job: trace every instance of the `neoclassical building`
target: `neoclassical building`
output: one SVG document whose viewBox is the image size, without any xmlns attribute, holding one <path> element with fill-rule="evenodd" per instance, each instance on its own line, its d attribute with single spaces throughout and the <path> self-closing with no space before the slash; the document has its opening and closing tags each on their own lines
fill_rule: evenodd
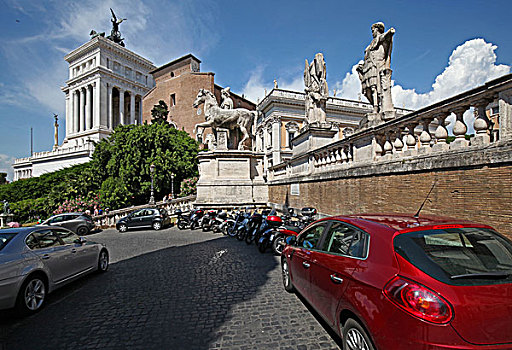
<svg viewBox="0 0 512 350">
<path fill-rule="evenodd" d="M 66 135 L 61 145 L 55 144 L 53 150 L 45 152 L 36 152 L 29 157 L 16 159 L 14 165 L 14 180 L 28 177 L 37 176 L 73 165 L 87 162 L 90 158 L 94 149 L 92 141 L 98 141 L 110 135 L 114 128 L 120 124 L 134 124 L 142 122 L 142 98 L 154 85 L 154 80 L 150 72 L 156 68 L 151 62 L 109 39 L 100 36 L 96 36 L 86 43 L 69 53 L 65 58 L 69 65 L 69 78 L 62 90 L 65 94 L 66 108 Z"/>
<path fill-rule="evenodd" d="M 255 151 L 264 153 L 264 168 L 266 173 L 268 168 L 281 163 L 292 156 L 292 139 L 298 135 L 306 120 L 305 111 L 305 93 L 295 91 L 273 88 L 256 107 L 261 113 L 255 124 Z M 338 129 L 336 139 L 342 139 L 355 131 L 361 119 L 372 110 L 372 106 L 368 103 L 329 96 L 327 100 L 326 109 L 326 120 L 333 123 Z M 409 110 L 397 108 L 397 114 L 402 115 L 411 111 Z"/>
</svg>

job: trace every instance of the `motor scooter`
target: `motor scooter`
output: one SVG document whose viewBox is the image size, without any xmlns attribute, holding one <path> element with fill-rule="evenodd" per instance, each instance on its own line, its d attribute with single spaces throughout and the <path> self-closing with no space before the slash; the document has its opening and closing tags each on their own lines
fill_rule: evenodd
<svg viewBox="0 0 512 350">
<path fill-rule="evenodd" d="M 236 234 L 236 238 L 240 241 L 244 240 L 249 230 L 249 221 L 252 215 L 250 211 L 246 211 L 248 212 L 244 213 L 242 221 L 241 221 L 236 229 L 237 233 Z"/>
<path fill-rule="evenodd" d="M 284 248 L 286 244 L 286 238 L 290 236 L 296 236 L 306 227 L 315 220 L 315 216 L 317 213 L 317 209 L 310 207 L 306 207 L 301 209 L 301 215 L 299 221 L 289 222 L 278 227 L 278 232 L 276 233 L 272 242 L 272 246 L 274 254 L 281 255 Z M 293 215 L 293 211 L 289 214 Z M 293 225 L 289 224 L 293 223 Z"/>
<path fill-rule="evenodd" d="M 184 214 L 181 209 L 178 209 L 174 211 L 174 214 L 177 215 L 177 225 L 180 230 L 182 230 L 190 227 L 190 218 L 192 214 L 192 213 L 185 215 Z"/>
<path fill-rule="evenodd" d="M 222 211 L 216 215 L 213 219 L 213 221 L 211 225 L 212 231 L 213 233 L 217 233 L 224 232 L 223 230 L 224 226 L 225 225 L 228 218 L 227 212 L 223 211 Z"/>
<path fill-rule="evenodd" d="M 214 224 L 217 213 L 215 210 L 209 210 L 205 216 L 203 218 L 201 224 L 202 231 L 205 232 L 211 230 L 213 225 Z"/>
<path fill-rule="evenodd" d="M 190 219 L 190 228 L 191 230 L 195 230 L 196 228 L 200 227 L 201 222 L 200 221 L 204 215 L 204 211 L 201 209 L 197 209 L 193 211 L 193 212 Z"/>
<path fill-rule="evenodd" d="M 268 229 L 264 231 L 258 241 L 258 248 L 259 252 L 263 254 L 267 249 L 267 248 L 271 246 L 273 242 L 275 237 L 279 234 L 278 228 L 283 224 L 281 217 L 274 215 L 269 215 L 265 220 L 268 226 Z"/>
<path fill-rule="evenodd" d="M 237 229 L 238 225 L 243 219 L 243 214 L 244 214 L 242 210 L 240 210 L 236 212 L 234 219 L 234 221 L 230 222 L 229 220 L 226 227 L 225 226 L 228 235 L 232 237 L 235 237 L 237 233 Z"/>
<path fill-rule="evenodd" d="M 249 245 L 255 240 L 260 227 L 263 221 L 263 215 L 260 213 L 254 212 L 250 218 L 248 222 L 248 231 L 245 237 L 245 243 Z"/>
</svg>

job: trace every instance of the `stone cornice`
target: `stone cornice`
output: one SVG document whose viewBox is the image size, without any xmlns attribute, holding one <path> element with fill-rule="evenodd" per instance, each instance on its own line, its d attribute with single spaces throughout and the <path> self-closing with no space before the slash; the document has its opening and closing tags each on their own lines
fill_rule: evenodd
<svg viewBox="0 0 512 350">
<path fill-rule="evenodd" d="M 148 71 L 156 69 L 152 62 L 133 52 L 115 43 L 110 40 L 100 36 L 97 36 L 66 55 L 64 58 L 70 64 L 74 61 L 87 54 L 92 50 L 99 48 L 104 48 L 109 50 L 113 52 L 116 56 L 120 56 L 138 64 L 146 67 Z"/>
</svg>

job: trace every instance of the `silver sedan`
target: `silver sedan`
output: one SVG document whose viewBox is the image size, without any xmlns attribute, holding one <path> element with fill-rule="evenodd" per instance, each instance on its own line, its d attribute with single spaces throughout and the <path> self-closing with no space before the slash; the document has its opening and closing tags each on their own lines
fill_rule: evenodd
<svg viewBox="0 0 512 350">
<path fill-rule="evenodd" d="M 0 230 L 0 309 L 16 308 L 20 314 L 29 314 L 38 311 L 44 304 L 47 294 L 85 274 L 96 271 L 103 272 L 107 271 L 109 263 L 109 253 L 106 247 L 102 244 L 91 242 L 62 227 L 44 226 L 46 227 L 32 227 Z"/>
</svg>

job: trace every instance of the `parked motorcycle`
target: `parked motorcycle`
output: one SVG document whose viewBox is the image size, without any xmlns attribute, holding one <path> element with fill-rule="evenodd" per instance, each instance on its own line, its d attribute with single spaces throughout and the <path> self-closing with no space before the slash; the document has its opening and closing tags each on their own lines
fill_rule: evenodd
<svg viewBox="0 0 512 350">
<path fill-rule="evenodd" d="M 234 221 L 233 222 L 229 222 L 228 220 L 228 224 L 226 227 L 227 234 L 232 237 L 235 237 L 237 234 L 237 229 L 239 224 L 244 218 L 244 212 L 240 210 L 236 212 Z"/>
<path fill-rule="evenodd" d="M 240 223 L 236 229 L 236 238 L 240 241 L 244 240 L 249 230 L 249 221 L 252 215 L 250 211 L 249 211 L 245 213 L 244 212 L 243 219 Z"/>
<path fill-rule="evenodd" d="M 228 212 L 222 211 L 216 215 L 213 219 L 213 221 L 211 225 L 212 231 L 213 233 L 217 233 L 224 232 L 224 227 L 227 221 L 228 217 L 227 213 Z"/>
<path fill-rule="evenodd" d="M 252 243 L 256 238 L 258 232 L 263 220 L 263 215 L 260 213 L 254 212 L 250 218 L 249 217 L 248 226 L 248 230 L 245 236 L 245 241 L 248 245 Z"/>
<path fill-rule="evenodd" d="M 279 232 L 278 229 L 282 224 L 282 218 L 276 215 L 270 215 L 265 219 L 268 225 L 268 229 L 262 233 L 260 238 L 258 241 L 258 249 L 260 253 L 265 253 L 266 249 L 271 246 L 275 238 Z"/>
<path fill-rule="evenodd" d="M 204 211 L 201 209 L 198 209 L 194 210 L 190 219 L 190 229 L 193 230 L 201 226 L 201 221 L 204 215 Z"/>
<path fill-rule="evenodd" d="M 317 209 L 310 207 L 306 207 L 301 209 L 301 216 L 299 217 L 299 221 L 290 221 L 282 225 L 278 228 L 278 232 L 276 233 L 272 242 L 272 246 L 274 254 L 281 255 L 284 248 L 286 244 L 285 242 L 287 237 L 292 236 L 296 236 L 306 227 L 315 220 L 315 217 L 317 213 Z M 293 212 L 289 213 L 293 216 Z"/>
<path fill-rule="evenodd" d="M 205 216 L 203 218 L 201 222 L 201 227 L 203 232 L 210 231 L 215 221 L 216 215 L 217 217 L 217 212 L 214 210 L 209 210 Z"/>
<path fill-rule="evenodd" d="M 184 215 L 184 214 L 181 209 L 176 209 L 178 210 L 175 210 L 174 214 L 177 215 L 177 225 L 180 230 L 186 229 L 190 227 L 190 218 L 192 214 L 191 212 L 189 215 Z"/>
</svg>

